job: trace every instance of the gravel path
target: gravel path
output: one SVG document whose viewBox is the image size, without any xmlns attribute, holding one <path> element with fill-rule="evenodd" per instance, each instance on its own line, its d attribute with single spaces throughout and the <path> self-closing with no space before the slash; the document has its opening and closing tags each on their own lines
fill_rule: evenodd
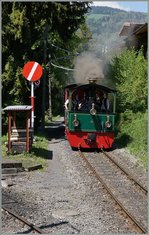
<svg viewBox="0 0 149 235">
<path fill-rule="evenodd" d="M 78 157 L 77 152 L 72 152 L 72 151 L 68 143 L 63 136 L 64 128 L 62 125 L 56 126 L 54 126 L 47 130 L 49 137 L 49 149 L 52 153 L 52 159 L 47 160 L 48 162 L 48 169 L 44 172 L 38 171 L 28 172 L 25 176 L 13 178 L 14 186 L 7 188 L 2 188 L 2 193 L 9 196 L 10 195 L 13 200 L 19 202 L 19 213 L 37 226 L 43 229 L 45 233 L 64 234 L 75 234 L 79 233 L 84 234 L 120 233 L 128 233 L 135 232 L 132 225 L 124 215 L 118 208 L 103 188 L 101 184 L 96 182 L 92 176 L 93 175 L 88 175 L 88 173 L 82 164 L 82 160 Z M 31 233 L 27 226 L 24 226 L 19 222 L 3 211 L 2 214 L 2 233 Z M 136 163 L 130 155 L 125 158 L 125 164 L 131 167 L 131 169 L 139 169 L 141 179 L 147 183 L 147 173 L 139 167 L 135 168 Z M 122 156 L 125 150 L 114 150 L 112 154 L 117 154 L 116 156 Z M 13 203 L 12 209 L 18 211 L 18 203 Z M 121 162 L 124 159 L 121 157 Z"/>
</svg>

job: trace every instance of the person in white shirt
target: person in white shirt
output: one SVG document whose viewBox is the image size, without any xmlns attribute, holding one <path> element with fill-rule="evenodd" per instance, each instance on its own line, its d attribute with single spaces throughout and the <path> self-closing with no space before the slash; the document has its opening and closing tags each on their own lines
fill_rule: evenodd
<svg viewBox="0 0 149 235">
<path fill-rule="evenodd" d="M 65 109 L 68 110 L 69 100 L 68 98 L 67 98 L 64 104 Z"/>
</svg>

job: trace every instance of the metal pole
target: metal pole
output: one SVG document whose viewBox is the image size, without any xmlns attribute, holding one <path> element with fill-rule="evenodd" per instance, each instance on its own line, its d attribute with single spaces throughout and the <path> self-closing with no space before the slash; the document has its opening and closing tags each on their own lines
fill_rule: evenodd
<svg viewBox="0 0 149 235">
<path fill-rule="evenodd" d="M 51 75 L 50 64 L 49 67 L 49 120 L 52 121 L 52 106 L 51 97 L 52 99 L 51 94 Z"/>
<path fill-rule="evenodd" d="M 11 135 L 11 113 L 9 110 L 8 115 L 8 152 L 10 152 L 11 147 L 11 143 L 10 139 Z"/>
<path fill-rule="evenodd" d="M 34 97 L 35 99 L 34 94 L 34 84 L 35 83 L 31 82 L 31 104 L 32 108 L 31 113 L 31 128 L 35 129 L 34 128 Z"/>
<path fill-rule="evenodd" d="M 28 123 L 28 119 L 29 115 L 27 110 L 26 117 L 26 152 L 29 152 L 29 132 Z"/>
<path fill-rule="evenodd" d="M 45 124 L 45 99 L 46 93 L 45 95 L 46 91 L 46 70 L 44 70 L 43 77 L 42 93 L 42 120 L 41 127 L 42 125 L 42 130 L 44 130 Z M 43 57 L 44 61 L 44 65 L 46 65 L 47 61 L 47 42 L 48 30 L 48 26 L 46 23 L 45 27 L 44 36 L 44 41 L 43 39 L 44 45 L 44 59 Z"/>
</svg>

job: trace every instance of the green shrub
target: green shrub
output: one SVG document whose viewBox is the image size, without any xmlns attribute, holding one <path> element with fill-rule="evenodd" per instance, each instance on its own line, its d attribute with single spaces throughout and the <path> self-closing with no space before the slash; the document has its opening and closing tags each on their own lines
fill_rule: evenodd
<svg viewBox="0 0 149 235">
<path fill-rule="evenodd" d="M 130 152 L 131 153 L 136 155 L 141 163 L 147 168 L 147 112 L 145 113 L 137 112 L 139 113 L 134 113 L 131 111 L 127 111 L 123 113 L 120 116 L 118 127 L 119 131 L 118 135 L 116 139 L 117 143 L 127 148 Z"/>
<path fill-rule="evenodd" d="M 143 53 L 143 49 L 137 52 L 133 49 L 129 50 L 125 50 L 120 54 L 113 58 L 113 59 L 110 65 L 110 72 L 109 70 L 110 75 L 114 80 L 116 84 L 116 89 L 118 92 L 118 97 L 117 95 L 118 101 L 118 108 L 119 112 L 124 112 L 126 109 L 131 110 L 134 112 L 139 112 L 137 111 L 145 112 L 147 108 L 147 103 L 148 87 L 147 80 L 148 82 L 147 69 L 147 60 L 144 58 Z"/>
</svg>

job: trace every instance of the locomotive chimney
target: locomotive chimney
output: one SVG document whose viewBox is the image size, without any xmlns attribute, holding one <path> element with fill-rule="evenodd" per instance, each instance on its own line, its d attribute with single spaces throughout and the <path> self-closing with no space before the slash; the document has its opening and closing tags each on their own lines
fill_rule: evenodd
<svg viewBox="0 0 149 235">
<path fill-rule="evenodd" d="M 92 78 L 94 77 L 90 78 L 88 78 L 89 83 L 96 83 L 98 79 L 97 77 Z"/>
</svg>

